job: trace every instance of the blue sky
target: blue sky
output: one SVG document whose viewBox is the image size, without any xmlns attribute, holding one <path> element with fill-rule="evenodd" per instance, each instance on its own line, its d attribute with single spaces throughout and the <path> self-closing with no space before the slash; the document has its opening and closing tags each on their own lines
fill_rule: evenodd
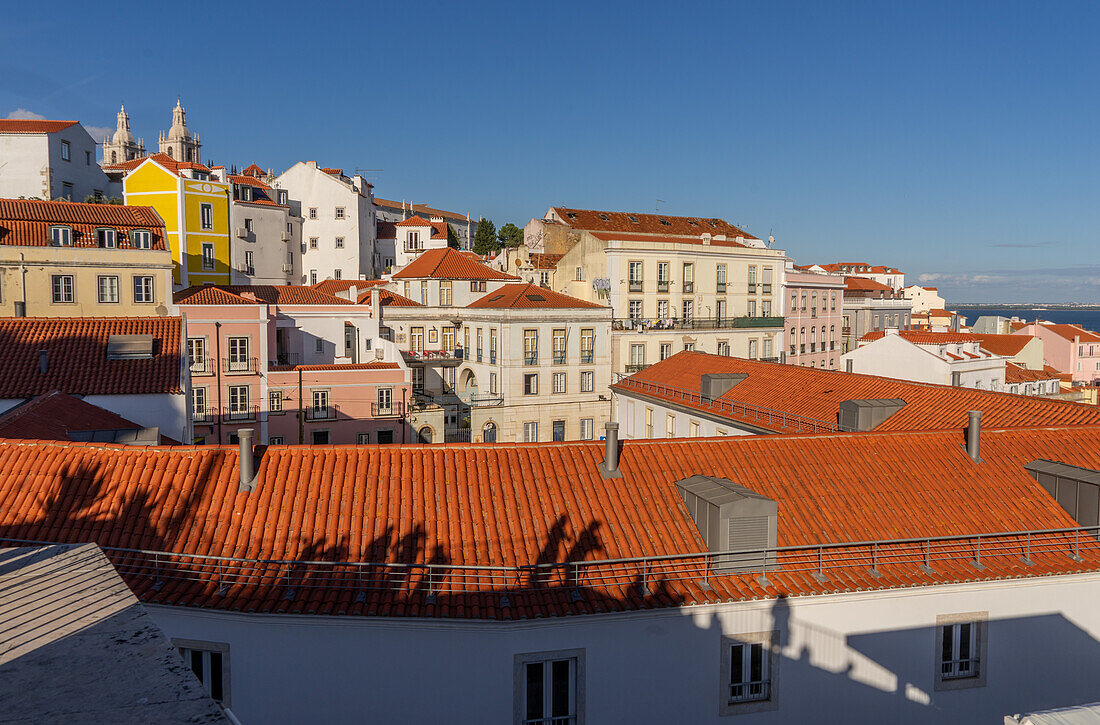
<svg viewBox="0 0 1100 725">
<path fill-rule="evenodd" d="M 770 231 L 798 262 L 861 261 L 892 265 L 943 290 L 950 301 L 1100 301 L 1100 269 L 1095 240 L 1100 224 L 1100 73 L 1100 5 L 1085 3 L 568 3 L 470 3 L 251 4 L 198 2 L 154 8 L 149 4 L 18 4 L 6 9 L 0 32 L 0 117 L 19 111 L 113 128 L 119 101 L 125 101 L 135 133 L 154 146 L 179 92 L 207 157 L 218 163 L 284 168 L 303 158 L 347 169 L 369 169 L 377 194 L 522 224 L 554 204 L 650 212 L 659 198 L 666 213 L 724 217 L 765 238 Z"/>
</svg>

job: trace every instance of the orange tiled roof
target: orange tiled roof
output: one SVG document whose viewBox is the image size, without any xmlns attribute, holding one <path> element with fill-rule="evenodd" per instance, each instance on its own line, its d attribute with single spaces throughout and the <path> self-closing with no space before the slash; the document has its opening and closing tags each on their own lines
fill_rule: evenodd
<svg viewBox="0 0 1100 725">
<path fill-rule="evenodd" d="M 1007 357 L 1013 357 L 1021 352 L 1025 346 L 1034 340 L 1034 336 L 1015 334 L 975 334 L 972 336 L 980 340 L 982 348 L 995 354 Z"/>
<path fill-rule="evenodd" d="M 261 177 L 266 175 L 266 171 L 254 163 L 253 163 L 241 171 L 242 175 L 253 177 Z"/>
<path fill-rule="evenodd" d="M 180 175 L 180 170 L 189 169 L 210 173 L 210 168 L 200 163 L 192 162 L 184 162 L 176 160 L 164 153 L 156 153 L 115 164 L 103 165 L 102 170 L 107 171 L 132 171 L 147 160 L 152 160 L 173 174 Z"/>
<path fill-rule="evenodd" d="M 257 178 L 250 175 L 241 174 L 239 175 L 229 175 L 228 178 L 231 183 L 250 186 L 266 190 L 271 190 L 270 186 Z"/>
<path fill-rule="evenodd" d="M 770 421 L 753 413 L 732 412 L 687 399 L 675 391 L 684 390 L 698 395 L 700 388 L 700 376 L 705 373 L 743 373 L 747 375 L 720 399 L 800 416 L 829 425 L 837 424 L 840 403 L 847 400 L 870 399 L 903 399 L 907 404 L 879 425 L 875 431 L 898 431 L 960 429 L 966 425 L 968 410 L 983 410 L 983 425 L 1002 428 L 1048 425 L 1100 425 L 1100 412 L 1074 403 L 989 391 L 905 381 L 875 376 L 832 371 L 684 351 L 614 384 L 613 388 L 695 408 L 729 420 L 776 432 L 798 432 L 798 427 L 786 427 L 783 420 Z"/>
<path fill-rule="evenodd" d="M 491 268 L 449 247 L 439 249 L 432 249 L 424 252 L 398 272 L 393 275 L 393 279 L 410 279 L 421 278 L 498 280 L 516 281 L 520 279 Z"/>
<path fill-rule="evenodd" d="M 871 279 L 859 277 L 849 276 L 845 278 L 845 285 L 848 290 L 853 291 L 880 291 L 893 292 L 893 288 L 888 285 L 883 284 Z"/>
<path fill-rule="evenodd" d="M 1086 572 L 1100 569 L 1096 545 L 1081 544 L 1082 562 L 1035 544 L 1030 567 L 1017 554 L 983 550 L 980 570 L 963 556 L 935 559 L 931 570 L 882 557 L 877 578 L 866 567 L 832 568 L 824 582 L 781 561 L 762 584 L 757 573 L 712 575 L 705 590 L 695 575 L 671 579 L 654 570 L 648 595 L 634 584 L 636 571 L 613 585 L 594 578 L 537 583 L 522 574 L 476 584 L 452 571 L 430 585 L 420 572 L 397 568 L 401 564 L 512 566 L 698 553 L 706 548 L 678 493 L 675 482 L 699 474 L 727 478 L 779 503 L 777 545 L 788 546 L 1075 527 L 1075 522 L 1022 466 L 1043 457 L 1093 469 L 1100 468 L 1100 428 L 984 430 L 980 465 L 966 457 L 961 431 L 819 436 L 774 436 L 625 442 L 620 459 L 621 479 L 604 479 L 596 470 L 604 449 L 599 442 L 433 446 L 269 446 L 262 452 L 253 491 L 238 491 L 238 448 L 214 446 L 141 449 L 89 444 L 0 442 L 0 538 L 97 543 L 102 546 L 267 560 L 377 561 L 370 576 L 408 578 L 408 587 L 334 587 L 343 575 L 312 579 L 305 567 L 268 569 L 266 586 L 220 586 L 216 576 L 150 576 L 139 568 L 121 570 L 136 594 L 146 602 L 256 612 L 505 619 L 651 608 Z M 161 562 L 167 572 L 183 565 Z"/>
<path fill-rule="evenodd" d="M 1068 324 L 1042 324 L 1043 327 L 1068 340 L 1072 340 L 1076 337 L 1080 338 L 1080 342 L 1088 342 L 1093 343 L 1100 342 L 1100 335 L 1076 325 Z"/>
<path fill-rule="evenodd" d="M 595 308 L 609 310 L 610 308 L 563 294 L 530 283 L 505 285 L 466 306 L 472 308 L 548 309 Z"/>
<path fill-rule="evenodd" d="M 260 304 L 255 300 L 245 298 L 221 287 L 210 284 L 192 286 L 174 293 L 173 298 L 175 304 L 208 305 L 249 305 Z"/>
<path fill-rule="evenodd" d="M 0 119 L 0 133 L 7 134 L 29 134 L 52 133 L 64 130 L 78 123 L 77 121 L 49 120 L 14 119 Z"/>
<path fill-rule="evenodd" d="M 603 241 L 637 241 L 653 243 L 686 244 L 692 244 L 703 245 L 703 240 L 700 236 L 690 237 L 663 236 L 622 232 L 591 232 L 592 236 Z M 746 245 L 737 242 L 733 239 L 719 240 L 712 239 L 709 245 L 719 247 L 745 247 Z"/>
<path fill-rule="evenodd" d="M 555 269 L 557 264 L 564 255 L 562 254 L 544 254 L 534 253 L 530 255 L 530 261 L 532 266 L 537 269 L 545 269 L 550 270 Z"/>
<path fill-rule="evenodd" d="M 1011 362 L 1006 362 L 1005 377 L 1005 383 L 1021 383 L 1056 380 L 1060 379 L 1059 375 L 1046 372 L 1042 370 L 1034 370 L 1028 369 Z"/>
<path fill-rule="evenodd" d="M 378 289 L 379 299 L 381 306 L 409 307 L 424 306 L 420 303 L 383 287 Z M 371 305 L 372 290 L 368 289 L 358 295 L 357 304 Z"/>
<path fill-rule="evenodd" d="M 425 227 L 431 225 L 429 221 L 417 215 L 415 215 L 402 221 L 395 223 L 395 226 L 402 227 L 412 227 L 410 226 Z"/>
<path fill-rule="evenodd" d="M 898 336 L 910 342 L 920 345 L 935 345 L 965 343 L 978 341 L 978 337 L 970 333 L 948 332 L 935 332 L 915 330 L 898 330 Z M 859 341 L 873 341 L 885 337 L 885 332 L 880 330 L 870 332 L 861 337 Z"/>
<path fill-rule="evenodd" d="M 0 414 L 0 438 L 70 441 L 69 431 L 127 429 L 139 429 L 144 427 L 113 412 L 58 391 L 50 391 Z"/>
<path fill-rule="evenodd" d="M 344 292 L 348 290 L 352 287 L 356 287 L 359 290 L 364 290 L 374 286 L 385 284 L 385 280 L 335 280 L 329 279 L 317 283 L 311 286 L 315 289 L 325 294 L 334 295 L 338 292 Z"/>
<path fill-rule="evenodd" d="M 313 371 L 348 371 L 371 370 L 387 370 L 400 369 L 400 365 L 393 362 L 373 361 L 366 363 L 324 364 L 286 365 L 275 365 L 268 368 L 270 372 Z"/>
<path fill-rule="evenodd" d="M 374 197 L 373 201 L 375 206 L 400 211 L 406 209 L 411 209 L 416 215 L 439 216 L 457 221 L 465 222 L 469 219 L 467 215 L 457 213 L 438 209 L 422 204 L 413 204 Z"/>
<path fill-rule="evenodd" d="M 182 391 L 181 370 L 181 321 L 179 317 L 115 318 L 29 318 L 0 318 L 0 398 L 27 398 L 56 390 L 73 395 L 124 395 L 178 393 Z M 107 345 L 110 335 L 152 335 L 154 343 L 154 356 L 149 359 L 107 360 Z M 47 372 L 40 372 L 40 353 L 43 349 L 47 354 Z"/>
<path fill-rule="evenodd" d="M 350 305 L 354 303 L 305 285 L 217 285 L 205 284 L 201 286 L 194 286 L 176 293 L 173 300 L 178 304 L 188 304 L 209 305 L 262 303 L 282 305 Z"/>
<path fill-rule="evenodd" d="M 49 246 L 49 226 L 57 224 L 72 227 L 72 247 L 97 247 L 96 230 L 104 226 L 118 230 L 117 243 L 120 248 L 131 248 L 129 233 L 138 229 L 150 230 L 152 249 L 166 250 L 164 222 L 152 207 L 37 200 L 0 199 L 0 244 L 22 246 Z"/>
<path fill-rule="evenodd" d="M 575 229 L 590 231 L 637 233 L 649 235 L 663 235 L 668 236 L 681 235 L 697 237 L 705 233 L 755 240 L 754 236 L 722 219 L 651 214 L 576 209 L 561 207 L 552 208 L 564 223 Z"/>
</svg>

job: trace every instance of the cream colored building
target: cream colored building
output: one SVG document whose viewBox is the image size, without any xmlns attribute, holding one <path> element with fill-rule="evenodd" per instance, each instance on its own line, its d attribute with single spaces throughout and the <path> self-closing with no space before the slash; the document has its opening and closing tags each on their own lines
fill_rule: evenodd
<svg viewBox="0 0 1100 725">
<path fill-rule="evenodd" d="M 167 247 L 164 223 L 153 208 L 53 201 L 1 199 L 0 204 L 0 317 L 128 317 L 167 316 L 172 314 L 172 259 Z"/>
<path fill-rule="evenodd" d="M 614 311 L 612 334 L 612 360 L 615 374 L 632 373 L 684 349 L 755 359 L 778 359 L 783 342 L 783 295 L 786 255 L 722 219 L 551 208 L 542 220 L 533 220 L 526 227 L 533 240 L 543 240 L 529 251 L 537 254 L 539 280 L 554 291 L 611 306 Z"/>
<path fill-rule="evenodd" d="M 570 297 L 520 281 L 475 261 L 469 254 L 449 249 L 425 251 L 385 286 L 401 296 L 382 300 L 376 287 L 371 290 L 371 303 L 382 310 L 383 335 L 397 344 L 412 372 L 413 387 L 418 394 L 410 421 L 421 442 L 484 441 L 507 442 L 598 439 L 610 415 L 611 349 L 611 311 L 608 307 Z"/>
</svg>

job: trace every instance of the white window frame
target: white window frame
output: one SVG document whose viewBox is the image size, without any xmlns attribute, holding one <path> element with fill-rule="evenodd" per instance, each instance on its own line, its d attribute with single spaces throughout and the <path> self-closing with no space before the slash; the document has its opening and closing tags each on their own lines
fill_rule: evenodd
<svg viewBox="0 0 1100 725">
<path fill-rule="evenodd" d="M 72 246 L 72 238 L 73 232 L 71 227 L 60 225 L 55 225 L 50 227 L 49 232 L 51 244 L 55 246 Z"/>
<path fill-rule="evenodd" d="M 334 218 L 340 220 L 345 219 L 345 207 L 334 207 Z"/>
<path fill-rule="evenodd" d="M 96 236 L 97 244 L 100 248 L 111 249 L 117 248 L 118 244 L 118 240 L 117 230 L 105 227 L 96 228 Z"/>
<path fill-rule="evenodd" d="M 207 344 L 207 339 L 204 337 L 192 337 L 187 339 L 187 350 L 189 366 L 191 372 L 206 372 Z M 197 356 L 194 354 L 197 350 L 202 353 Z"/>
<path fill-rule="evenodd" d="M 370 433 L 357 433 L 356 444 L 359 445 L 366 445 L 370 443 Z"/>
<path fill-rule="evenodd" d="M 213 219 L 213 203 L 200 203 L 200 226 L 201 230 L 211 230 L 214 228 Z"/>
<path fill-rule="evenodd" d="M 195 673 L 205 693 L 225 707 L 231 707 L 230 646 L 226 643 L 172 638 L 171 642 L 182 658 L 187 669 L 194 672 L 191 656 L 192 653 L 201 653 L 201 663 L 202 675 Z M 211 666 L 214 654 L 218 654 L 221 662 L 221 699 L 215 697 L 216 691 L 211 680 Z"/>
<path fill-rule="evenodd" d="M 201 247 L 201 263 L 202 269 L 207 271 L 215 269 L 215 260 L 214 245 L 211 243 L 203 243 Z"/>
<path fill-rule="evenodd" d="M 523 395 L 534 396 L 538 395 L 538 373 L 526 373 L 523 377 Z M 527 384 L 531 381 L 531 385 Z"/>
<path fill-rule="evenodd" d="M 246 418 L 250 412 L 249 408 L 250 404 L 250 387 L 247 385 L 234 385 L 228 387 L 228 394 L 229 412 L 231 416 L 235 416 L 239 419 Z"/>
<path fill-rule="evenodd" d="M 150 275 L 135 275 L 133 278 L 133 292 L 135 304 L 153 304 L 155 301 L 155 290 L 154 277 Z"/>
<path fill-rule="evenodd" d="M 283 394 L 281 390 L 268 390 L 268 413 L 284 413 L 283 400 Z"/>
<path fill-rule="evenodd" d="M 99 275 L 97 278 L 97 296 L 99 304 L 116 304 L 120 302 L 119 289 L 119 279 L 117 275 Z M 104 283 L 108 283 L 108 288 L 105 290 Z M 112 294 L 104 295 L 105 291 Z"/>
<path fill-rule="evenodd" d="M 594 392 L 594 371 L 582 371 L 580 374 L 580 392 Z"/>
<path fill-rule="evenodd" d="M 75 280 L 73 275 L 51 275 L 51 299 L 53 304 L 75 304 Z"/>
<path fill-rule="evenodd" d="M 552 375 L 552 394 L 563 394 L 567 392 L 567 387 L 566 372 L 554 372 Z"/>
<path fill-rule="evenodd" d="M 343 249 L 345 245 L 345 237 L 335 237 L 334 246 L 337 249 Z"/>
<path fill-rule="evenodd" d="M 935 630 L 935 661 L 934 690 L 939 691 L 985 687 L 987 671 L 988 612 L 968 612 L 937 616 Z M 944 639 L 946 634 L 950 634 L 952 641 L 952 653 L 958 653 L 962 634 L 965 629 L 969 629 L 968 644 L 970 657 L 964 660 L 952 658 L 949 664 L 945 659 Z M 961 625 L 970 625 L 965 628 Z"/>
<path fill-rule="evenodd" d="M 523 423 L 523 430 L 524 442 L 538 442 L 538 421 L 529 421 Z"/>
<path fill-rule="evenodd" d="M 63 140 L 62 139 L 60 149 L 61 159 L 65 161 L 71 161 L 71 146 L 69 141 Z"/>
<path fill-rule="evenodd" d="M 143 229 L 131 230 L 131 247 L 135 249 L 151 249 L 151 243 L 152 235 L 151 231 Z"/>
<path fill-rule="evenodd" d="M 719 694 L 719 712 L 720 716 L 745 714 L 777 710 L 778 706 L 778 681 L 780 658 L 780 630 L 774 630 L 721 636 L 721 686 Z M 751 680 L 751 664 L 754 651 L 760 655 L 761 677 L 757 680 Z M 734 659 L 737 655 L 741 657 L 738 668 L 734 668 Z M 741 676 L 735 677 L 739 669 Z"/>
<path fill-rule="evenodd" d="M 594 419 L 590 418 L 582 418 L 580 421 L 580 440 L 593 440 L 594 423 Z"/>
<path fill-rule="evenodd" d="M 513 700 L 514 704 L 513 719 L 514 725 L 585 725 L 585 648 L 516 654 L 514 658 L 513 679 L 514 685 Z M 552 671 L 548 664 L 567 660 L 569 664 L 569 714 L 558 717 L 551 716 L 549 708 L 552 701 L 550 684 Z M 543 707 L 540 717 L 527 718 L 527 677 L 528 665 L 543 664 Z"/>
</svg>

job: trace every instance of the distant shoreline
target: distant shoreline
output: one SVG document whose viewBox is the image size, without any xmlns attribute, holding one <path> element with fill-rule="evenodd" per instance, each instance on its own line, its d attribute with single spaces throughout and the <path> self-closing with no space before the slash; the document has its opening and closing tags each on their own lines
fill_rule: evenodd
<svg viewBox="0 0 1100 725">
<path fill-rule="evenodd" d="M 1053 303 L 958 303 L 952 306 L 958 309 L 994 309 L 1005 310 L 1009 309 L 1030 310 L 1048 309 L 1053 310 L 1100 310 L 1100 304 Z"/>
</svg>

